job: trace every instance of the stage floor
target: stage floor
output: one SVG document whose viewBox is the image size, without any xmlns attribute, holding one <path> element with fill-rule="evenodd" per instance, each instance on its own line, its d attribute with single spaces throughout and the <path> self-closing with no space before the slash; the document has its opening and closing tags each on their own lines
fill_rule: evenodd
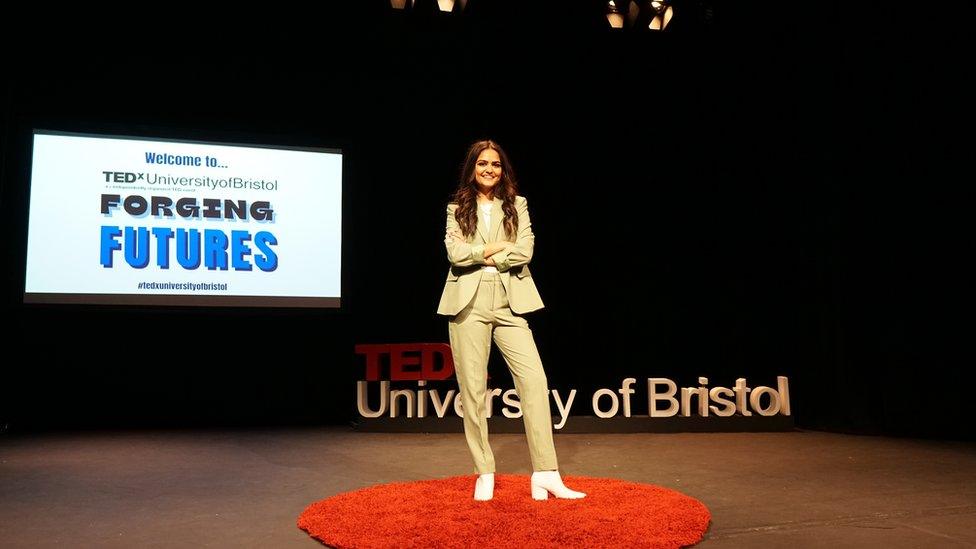
<svg viewBox="0 0 976 549">
<path fill-rule="evenodd" d="M 103 547 L 323 547 L 296 526 L 296 519 L 309 503 L 335 494 L 381 483 L 474 474 L 462 434 L 408 434 L 362 433 L 339 427 L 181 431 L 171 430 L 56 433 L 0 436 L 0 547 L 98 546 Z M 600 434 L 557 434 L 555 439 L 562 475 L 603 476 L 670 487 L 701 500 L 712 512 L 712 524 L 699 548 L 976 547 L 976 443 L 857 436 L 800 430 L 786 433 Z M 531 470 L 524 434 L 494 434 L 491 439 L 499 472 L 529 474 Z"/>
</svg>

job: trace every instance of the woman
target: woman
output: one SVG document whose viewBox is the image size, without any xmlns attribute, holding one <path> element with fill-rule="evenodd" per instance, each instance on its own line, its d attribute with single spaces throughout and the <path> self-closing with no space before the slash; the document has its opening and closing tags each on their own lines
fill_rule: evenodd
<svg viewBox="0 0 976 549">
<path fill-rule="evenodd" d="M 488 441 L 485 398 L 488 359 L 492 337 L 500 349 L 512 374 L 521 405 L 532 464 L 531 491 L 533 499 L 547 499 L 549 492 L 559 498 L 583 498 L 584 493 L 571 490 L 564 485 L 559 474 L 553 440 L 547 380 L 528 322 L 521 315 L 544 307 L 528 268 L 533 252 L 534 240 L 525 197 L 517 195 L 517 182 L 506 155 L 496 142 L 485 140 L 471 144 L 463 164 L 460 181 L 452 203 L 447 207 L 447 231 L 445 242 L 451 265 L 437 312 L 449 316 L 449 335 L 462 402 L 465 434 L 479 476 L 475 484 L 474 500 L 490 500 L 493 495 L 495 463 Z"/>
</svg>

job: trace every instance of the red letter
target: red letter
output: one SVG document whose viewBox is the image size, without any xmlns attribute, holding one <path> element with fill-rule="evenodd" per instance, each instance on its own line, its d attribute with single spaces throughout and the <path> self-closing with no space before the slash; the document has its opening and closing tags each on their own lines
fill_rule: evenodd
<svg viewBox="0 0 976 549">
<path fill-rule="evenodd" d="M 454 369 L 453 358 L 450 345 L 442 343 L 427 343 L 419 345 L 422 355 L 422 367 L 423 379 L 428 380 L 442 380 L 450 378 L 454 373 Z M 442 358 L 442 368 L 438 370 L 434 370 L 434 355 L 440 355 Z"/>
<path fill-rule="evenodd" d="M 379 359 L 380 355 L 389 353 L 389 345 L 383 344 L 360 344 L 355 346 L 355 354 L 366 354 L 366 372 L 365 379 L 368 381 L 375 381 L 380 380 L 380 370 Z"/>
</svg>

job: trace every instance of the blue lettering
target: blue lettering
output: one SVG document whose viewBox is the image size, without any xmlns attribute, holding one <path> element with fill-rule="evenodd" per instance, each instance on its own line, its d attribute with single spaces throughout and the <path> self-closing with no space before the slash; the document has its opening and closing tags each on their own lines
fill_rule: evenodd
<svg viewBox="0 0 976 549">
<path fill-rule="evenodd" d="M 255 265 L 263 272 L 275 271 L 278 266 L 278 257 L 273 248 L 278 244 L 277 239 L 272 233 L 265 231 L 258 232 L 252 237 L 250 232 L 242 230 L 231 231 L 229 236 L 223 231 L 215 229 L 200 231 L 196 229 L 174 229 L 163 227 L 101 226 L 100 231 L 100 264 L 105 268 L 114 268 L 114 251 L 123 251 L 126 263 L 137 270 L 148 267 L 155 249 L 155 264 L 161 269 L 166 270 L 171 268 L 171 249 L 175 248 L 176 261 L 181 268 L 189 270 L 199 269 L 201 262 L 209 270 L 252 271 Z M 155 246 L 152 245 L 151 239 L 155 239 Z"/>
<path fill-rule="evenodd" d="M 176 237 L 177 259 L 178 263 L 184 268 L 189 270 L 193 270 L 198 268 L 200 264 L 200 235 L 198 230 L 194 229 L 177 229 Z"/>
<path fill-rule="evenodd" d="M 121 244 L 116 240 L 122 233 L 118 226 L 101 226 L 101 241 L 100 264 L 106 268 L 113 268 L 113 251 L 121 249 Z"/>
<path fill-rule="evenodd" d="M 243 257 L 251 254 L 251 250 L 245 243 L 251 240 L 250 232 L 245 231 L 232 231 L 231 236 L 231 245 L 232 265 L 234 270 L 243 271 L 250 271 L 253 266 Z"/>
<path fill-rule="evenodd" d="M 222 230 L 206 229 L 204 232 L 205 251 L 204 249 L 204 263 L 208 270 L 227 270 L 227 253 L 228 239 Z"/>
<path fill-rule="evenodd" d="M 255 234 L 254 242 L 257 247 L 264 255 L 254 255 L 255 263 L 259 269 L 266 272 L 270 272 L 276 270 L 278 265 L 278 257 L 270 247 L 277 244 L 277 238 L 271 233 L 266 231 L 262 231 Z"/>
<path fill-rule="evenodd" d="M 140 227 L 136 229 L 132 227 L 125 227 L 125 255 L 126 261 L 131 267 L 139 269 L 144 268 L 148 265 L 149 259 L 149 231 L 144 227 Z"/>
<path fill-rule="evenodd" d="M 157 227 L 152 229 L 152 232 L 157 242 L 157 265 L 162 269 L 169 269 L 169 242 L 173 235 L 173 231 L 170 229 Z"/>
</svg>

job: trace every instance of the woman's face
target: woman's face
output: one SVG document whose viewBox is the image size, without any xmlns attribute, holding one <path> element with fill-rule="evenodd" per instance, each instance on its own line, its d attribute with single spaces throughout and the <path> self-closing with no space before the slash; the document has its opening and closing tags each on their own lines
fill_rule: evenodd
<svg viewBox="0 0 976 549">
<path fill-rule="evenodd" d="M 502 167 L 500 157 L 497 151 L 491 148 L 487 148 L 479 154 L 478 158 L 475 165 L 475 179 L 479 186 L 491 188 L 499 181 L 502 175 Z"/>
</svg>

